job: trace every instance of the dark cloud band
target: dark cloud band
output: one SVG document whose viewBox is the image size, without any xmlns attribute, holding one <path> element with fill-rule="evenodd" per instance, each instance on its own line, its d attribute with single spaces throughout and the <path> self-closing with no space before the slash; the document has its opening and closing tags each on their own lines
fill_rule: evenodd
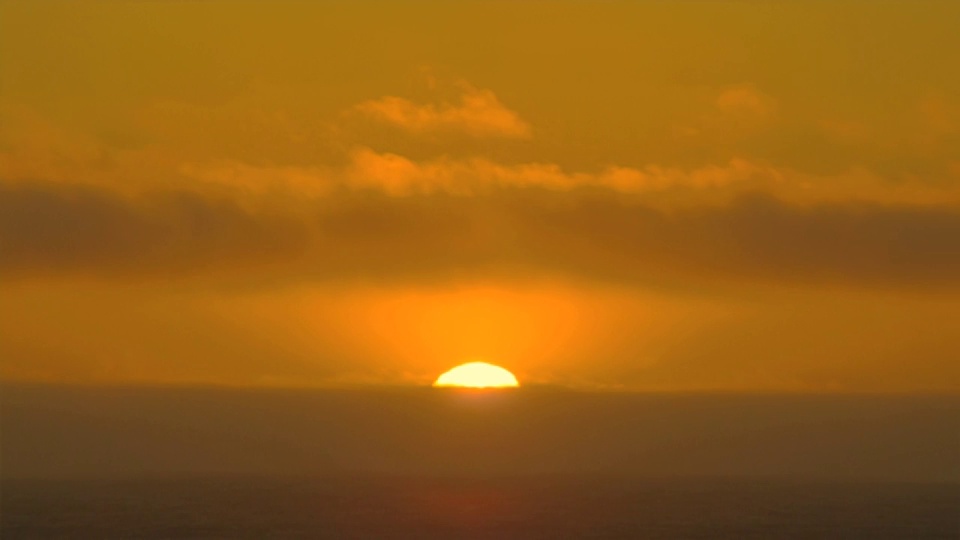
<svg viewBox="0 0 960 540">
<path fill-rule="evenodd" d="M 960 210 L 950 207 L 883 206 L 846 203 L 795 206 L 763 195 L 743 197 L 727 205 L 663 211 L 603 190 L 561 193 L 532 189 L 507 190 L 487 197 L 430 196 L 398 198 L 369 193 L 338 194 L 319 201 L 307 215 L 248 211 L 232 201 L 183 192 L 165 192 L 129 199 L 102 190 L 22 185 L 0 187 L 0 271 L 9 276 L 83 273 L 107 276 L 182 276 L 221 272 L 277 273 L 292 278 L 324 279 L 417 280 L 543 274 L 634 283 L 669 280 L 764 280 L 874 286 L 938 288 L 960 286 Z"/>
</svg>

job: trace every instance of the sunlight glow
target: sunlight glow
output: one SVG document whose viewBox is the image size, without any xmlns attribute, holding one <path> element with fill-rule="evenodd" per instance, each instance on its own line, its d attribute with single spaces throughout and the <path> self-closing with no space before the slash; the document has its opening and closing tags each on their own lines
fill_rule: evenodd
<svg viewBox="0 0 960 540">
<path fill-rule="evenodd" d="M 470 362 L 455 367 L 439 376 L 433 384 L 434 387 L 495 388 L 509 388 L 518 387 L 519 383 L 514 375 L 504 368 L 484 362 Z"/>
</svg>

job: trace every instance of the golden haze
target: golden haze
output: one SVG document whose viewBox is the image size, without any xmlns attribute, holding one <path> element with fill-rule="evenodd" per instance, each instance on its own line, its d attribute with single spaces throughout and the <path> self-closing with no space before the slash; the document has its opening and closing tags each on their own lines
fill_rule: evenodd
<svg viewBox="0 0 960 540">
<path fill-rule="evenodd" d="M 955 66 L 960 5 L 955 2 L 668 2 L 542 3 L 538 2 L 240 3 L 213 2 L 3 2 L 0 6 L 0 329 L 2 381 L 270 386 L 426 385 L 460 358 L 486 358 L 511 366 L 523 381 L 602 389 L 834 392 L 957 392 L 960 388 L 960 73 Z"/>
</svg>

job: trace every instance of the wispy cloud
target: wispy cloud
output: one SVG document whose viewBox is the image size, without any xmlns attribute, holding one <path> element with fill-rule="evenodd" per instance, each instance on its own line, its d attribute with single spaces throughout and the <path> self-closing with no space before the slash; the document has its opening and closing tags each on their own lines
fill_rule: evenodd
<svg viewBox="0 0 960 540">
<path fill-rule="evenodd" d="M 728 87 L 721 91 L 716 100 L 716 105 L 719 110 L 726 114 L 756 121 L 765 121 L 770 119 L 776 114 L 778 106 L 777 101 L 751 84 L 741 84 Z"/>
<path fill-rule="evenodd" d="M 558 191 L 567 191 L 578 188 L 601 188 L 624 193 L 640 194 L 679 188 L 720 188 L 762 177 L 771 178 L 776 176 L 776 171 L 742 160 L 732 160 L 729 164 L 692 169 L 651 166 L 640 169 L 628 167 L 610 166 L 596 172 L 578 172 L 565 170 L 557 164 L 534 162 L 508 165 L 482 158 L 460 159 L 441 158 L 424 161 L 415 161 L 402 155 L 376 152 L 367 148 L 360 148 L 353 152 L 350 164 L 344 175 L 345 184 L 355 188 L 375 188 L 395 196 L 441 193 L 460 195 L 478 195 L 502 188 L 541 188 Z"/>
<path fill-rule="evenodd" d="M 461 93 L 457 102 L 451 103 L 428 103 L 418 104 L 404 98 L 395 96 L 387 96 L 364 102 L 356 106 L 357 111 L 375 120 L 395 126 L 411 133 L 458 132 L 477 137 L 497 137 L 523 139 L 531 137 L 532 133 L 531 127 L 515 112 L 506 107 L 491 90 L 475 88 L 463 82 L 460 86 Z"/>
</svg>

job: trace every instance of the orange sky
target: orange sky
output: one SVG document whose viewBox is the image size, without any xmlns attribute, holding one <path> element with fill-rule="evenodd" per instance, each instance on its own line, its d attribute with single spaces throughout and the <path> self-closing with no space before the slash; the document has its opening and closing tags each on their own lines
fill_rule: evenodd
<svg viewBox="0 0 960 540">
<path fill-rule="evenodd" d="M 0 10 L 0 379 L 30 381 L 297 386 L 427 383 L 457 362 L 484 360 L 504 365 L 526 382 L 609 389 L 840 392 L 960 391 L 960 73 L 955 67 L 960 3 L 931 1 L 885 3 L 846 0 L 838 2 L 403 2 L 3 2 Z"/>
</svg>

